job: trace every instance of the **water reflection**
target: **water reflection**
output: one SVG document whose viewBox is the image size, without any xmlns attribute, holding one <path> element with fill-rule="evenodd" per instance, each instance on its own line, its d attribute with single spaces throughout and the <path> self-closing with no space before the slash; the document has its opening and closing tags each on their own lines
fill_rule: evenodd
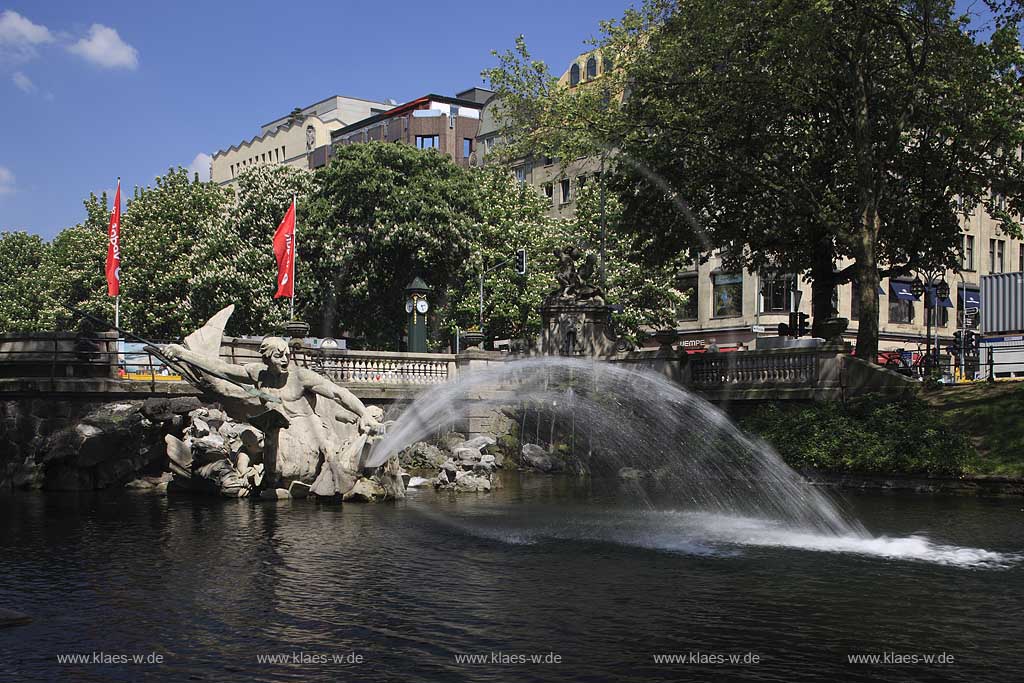
<svg viewBox="0 0 1024 683">
<path fill-rule="evenodd" d="M 265 504 L 136 494 L 66 496 L 22 495 L 0 497 L 0 603 L 34 615 L 32 625 L 0 631 L 0 659 L 10 680 L 341 680 L 625 681 L 721 677 L 752 680 L 790 680 L 805 672 L 847 680 L 899 680 L 907 671 L 846 667 L 845 652 L 943 650 L 958 654 L 958 667 L 940 671 L 946 680 L 982 680 L 1007 671 L 1022 633 L 1020 602 L 1009 598 L 1024 589 L 1021 564 L 966 561 L 955 549 L 984 548 L 1006 560 L 1024 548 L 1019 501 L 858 496 L 846 501 L 881 542 L 878 549 L 816 546 L 814 540 L 773 536 L 773 528 L 747 520 L 698 518 L 684 511 L 637 509 L 600 482 L 536 476 L 506 479 L 505 487 L 490 496 L 453 497 L 422 490 L 400 505 L 329 507 L 303 501 Z M 653 663 L 654 652 L 760 652 L 762 665 L 692 672 Z M 56 664 L 57 653 L 162 653 L 166 663 L 148 667 Z M 559 653 L 561 665 L 464 664 L 455 656 L 492 653 Z M 260 663 L 256 656 L 296 654 L 362 655 L 363 664 Z M 938 560 L 942 548 L 953 549 L 950 562 Z"/>
</svg>

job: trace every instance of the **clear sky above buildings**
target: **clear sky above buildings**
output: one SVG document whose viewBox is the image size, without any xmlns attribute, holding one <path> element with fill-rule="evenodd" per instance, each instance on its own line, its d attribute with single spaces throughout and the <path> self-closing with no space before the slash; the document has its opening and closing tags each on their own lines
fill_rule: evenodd
<svg viewBox="0 0 1024 683">
<path fill-rule="evenodd" d="M 403 101 L 431 92 L 446 94 L 481 84 L 480 71 L 494 63 L 490 50 L 510 48 L 519 32 L 525 34 L 532 52 L 559 73 L 598 30 L 598 20 L 620 16 L 630 0 L 519 0 L 515 2 L 429 0 L 347 1 L 288 3 L 254 0 L 150 2 L 124 1 L 85 2 L 25 0 L 0 5 L 0 230 L 25 230 L 48 237 L 84 218 L 83 200 L 92 191 L 111 190 L 120 174 L 125 195 L 136 185 L 146 185 L 172 165 L 207 169 L 205 155 L 259 133 L 259 125 L 332 94 Z"/>
</svg>

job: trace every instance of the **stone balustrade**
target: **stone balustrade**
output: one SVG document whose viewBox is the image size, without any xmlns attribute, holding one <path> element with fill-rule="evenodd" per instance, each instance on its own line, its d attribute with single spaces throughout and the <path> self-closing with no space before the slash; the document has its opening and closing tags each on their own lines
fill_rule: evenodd
<svg viewBox="0 0 1024 683">
<path fill-rule="evenodd" d="M 302 360 L 309 368 L 322 374 L 341 384 L 416 385 L 427 385 L 444 383 L 455 376 L 455 356 L 448 354 L 424 354 L 354 351 L 307 352 Z"/>
</svg>

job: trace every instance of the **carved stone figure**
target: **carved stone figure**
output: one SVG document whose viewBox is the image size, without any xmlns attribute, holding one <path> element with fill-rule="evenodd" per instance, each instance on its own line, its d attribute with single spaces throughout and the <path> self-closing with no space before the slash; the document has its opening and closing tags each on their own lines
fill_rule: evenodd
<svg viewBox="0 0 1024 683">
<path fill-rule="evenodd" d="M 578 271 L 576 263 L 583 253 L 578 249 L 570 246 L 565 249 L 555 249 L 554 253 L 558 266 L 555 277 L 559 287 L 550 293 L 546 300 L 545 304 L 569 303 L 604 304 L 603 291 L 593 282 L 597 276 L 597 256 L 591 253 L 586 255 L 582 266 Z"/>
<path fill-rule="evenodd" d="M 269 489 L 296 481 L 315 485 L 319 476 L 332 482 L 320 481 L 320 492 L 333 487 L 336 494 L 346 494 L 358 480 L 364 446 L 384 431 L 378 417 L 351 392 L 312 370 L 295 365 L 287 341 L 279 337 L 265 337 L 260 347 L 262 362 L 239 365 L 221 360 L 219 350 L 224 327 L 234 308 L 230 306 L 217 314 L 200 330 L 186 338 L 184 346 L 169 345 L 161 351 L 172 362 L 185 365 L 191 371 L 189 379 L 205 390 L 216 395 L 231 418 L 251 424 L 264 432 L 262 489 Z"/>
</svg>

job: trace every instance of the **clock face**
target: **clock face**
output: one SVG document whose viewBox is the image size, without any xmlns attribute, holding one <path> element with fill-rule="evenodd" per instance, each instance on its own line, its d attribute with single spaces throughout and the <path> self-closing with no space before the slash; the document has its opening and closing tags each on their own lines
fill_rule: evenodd
<svg viewBox="0 0 1024 683">
<path fill-rule="evenodd" d="M 413 304 L 412 300 L 407 300 L 405 305 L 405 309 L 407 313 L 411 313 L 413 310 Z"/>
<path fill-rule="evenodd" d="M 429 307 L 428 302 L 424 299 L 418 299 L 416 306 L 417 311 L 421 314 L 426 314 Z"/>
</svg>

